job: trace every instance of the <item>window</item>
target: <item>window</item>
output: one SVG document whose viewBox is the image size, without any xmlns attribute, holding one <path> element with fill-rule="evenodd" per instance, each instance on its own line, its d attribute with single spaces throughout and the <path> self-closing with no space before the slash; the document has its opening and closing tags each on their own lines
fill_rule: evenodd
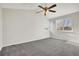
<svg viewBox="0 0 79 59">
<path fill-rule="evenodd" d="M 56 30 L 59 31 L 70 31 L 71 33 L 72 29 L 72 20 L 68 19 L 63 19 L 65 20 L 61 19 L 57 19 L 59 20 L 56 20 Z"/>
</svg>

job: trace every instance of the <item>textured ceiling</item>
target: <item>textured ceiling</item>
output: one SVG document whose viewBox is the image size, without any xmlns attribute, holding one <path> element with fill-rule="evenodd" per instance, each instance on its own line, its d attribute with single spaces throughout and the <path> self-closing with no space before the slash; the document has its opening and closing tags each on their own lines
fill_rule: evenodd
<svg viewBox="0 0 79 59">
<path fill-rule="evenodd" d="M 52 9 L 56 10 L 56 13 L 48 13 L 47 17 L 50 18 L 56 17 L 68 14 L 79 11 L 79 3 L 56 3 L 57 5 L 58 6 Z M 37 11 L 41 10 L 38 6 L 38 5 L 42 5 L 43 6 L 47 4 L 41 3 L 4 3 L 4 4 L 0 4 L 1 5 L 2 5 L 2 8 L 6 8 L 19 9 L 32 10 L 39 10 Z M 47 6 L 49 6 L 53 4 L 55 3 L 53 3 L 49 4 L 48 2 Z"/>
<path fill-rule="evenodd" d="M 21 9 L 34 10 L 39 9 L 38 6 L 39 5 L 44 5 L 42 6 L 47 5 L 52 5 L 54 3 L 50 4 L 38 3 L 3 3 L 5 4 L 1 4 L 3 8 L 12 8 L 17 9 Z"/>
</svg>

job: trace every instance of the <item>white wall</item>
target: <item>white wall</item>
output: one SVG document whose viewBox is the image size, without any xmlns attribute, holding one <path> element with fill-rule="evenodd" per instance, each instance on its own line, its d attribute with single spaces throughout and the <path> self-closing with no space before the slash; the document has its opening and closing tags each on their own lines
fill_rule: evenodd
<svg viewBox="0 0 79 59">
<path fill-rule="evenodd" d="M 0 51 L 2 47 L 2 9 L 0 5 Z"/>
<path fill-rule="evenodd" d="M 73 26 L 73 32 L 57 32 L 56 29 L 54 29 L 51 27 L 53 30 L 53 32 L 51 29 L 51 36 L 55 38 L 65 40 L 74 42 L 79 43 L 79 12 L 75 12 L 77 13 L 73 13 L 68 15 L 63 16 L 53 19 L 51 19 L 51 23 L 55 24 L 52 26 L 55 28 L 56 28 L 55 25 L 56 27 L 55 22 L 56 20 L 60 20 L 61 18 L 61 20 L 68 19 L 72 20 L 72 26 L 73 24 L 72 28 Z"/>
<path fill-rule="evenodd" d="M 13 9 L 3 9 L 3 15 L 4 17 L 3 18 L 4 22 L 3 20 L 4 26 L 3 25 L 4 29 L 4 35 L 3 42 L 3 46 L 14 45 L 14 44 L 18 44 L 31 41 L 38 40 L 45 38 L 48 38 L 49 36 L 49 31 L 44 28 L 47 28 L 48 27 L 48 23 L 49 23 L 45 16 L 38 14 L 34 14 L 34 11 L 29 10 L 25 10 Z"/>
</svg>

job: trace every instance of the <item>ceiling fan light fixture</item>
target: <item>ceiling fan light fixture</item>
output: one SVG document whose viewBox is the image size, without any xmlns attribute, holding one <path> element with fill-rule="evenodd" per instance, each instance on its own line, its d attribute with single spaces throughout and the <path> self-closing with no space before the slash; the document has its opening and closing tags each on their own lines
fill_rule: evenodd
<svg viewBox="0 0 79 59">
<path fill-rule="evenodd" d="M 42 9 L 43 9 L 44 13 L 45 17 L 46 16 L 48 11 L 51 12 L 55 13 L 57 11 L 51 10 L 49 9 L 51 9 L 57 6 L 55 5 L 57 4 L 54 4 L 49 7 L 47 6 L 44 7 L 40 5 L 37 6 Z M 40 13 L 40 12 L 39 11 L 39 13 Z"/>
</svg>

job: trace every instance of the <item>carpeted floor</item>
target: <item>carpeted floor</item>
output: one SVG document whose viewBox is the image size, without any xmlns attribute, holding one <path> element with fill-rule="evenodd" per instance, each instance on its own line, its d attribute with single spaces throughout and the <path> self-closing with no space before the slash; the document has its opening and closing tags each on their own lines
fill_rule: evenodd
<svg viewBox="0 0 79 59">
<path fill-rule="evenodd" d="M 0 57 L 1 55 L 1 50 L 0 52 Z"/>
<path fill-rule="evenodd" d="M 75 46 L 73 45 L 67 44 L 65 40 L 51 39 L 42 39 L 44 40 L 39 40 L 31 42 L 19 44 L 17 45 L 8 46 L 3 48 L 1 52 L 1 55 L 4 56 L 79 56 L 79 46 Z"/>
</svg>

